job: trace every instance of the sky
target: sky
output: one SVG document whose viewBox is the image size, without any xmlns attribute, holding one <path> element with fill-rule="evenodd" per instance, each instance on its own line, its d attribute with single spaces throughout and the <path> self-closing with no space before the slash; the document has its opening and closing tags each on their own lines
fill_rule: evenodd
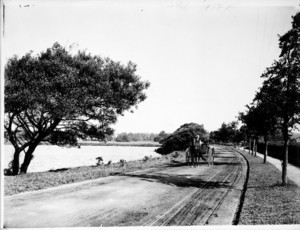
<svg viewBox="0 0 300 230">
<path fill-rule="evenodd" d="M 163 130 L 169 133 L 173 132 L 183 124 L 193 122 L 204 125 L 205 129 L 209 131 L 217 130 L 223 122 L 228 123 L 237 119 L 238 112 L 245 111 L 245 105 L 251 102 L 263 81 L 260 76 L 278 57 L 280 50 L 278 46 L 278 35 L 282 35 L 291 28 L 291 18 L 299 9 L 300 0 L 254 0 L 250 1 L 236 0 L 180 0 L 142 0 L 54 1 L 40 1 L 13 0 L 5 1 L 4 44 L 2 48 L 5 60 L 15 55 L 21 56 L 31 50 L 36 54 L 58 42 L 65 47 L 76 43 L 77 49 L 86 50 L 92 54 L 110 58 L 125 64 L 131 61 L 137 64 L 137 73 L 142 79 L 151 82 L 150 86 L 145 92 L 148 98 L 137 106 L 133 113 L 125 112 L 113 127 L 117 133 L 126 132 L 148 132 L 157 133 Z"/>
</svg>

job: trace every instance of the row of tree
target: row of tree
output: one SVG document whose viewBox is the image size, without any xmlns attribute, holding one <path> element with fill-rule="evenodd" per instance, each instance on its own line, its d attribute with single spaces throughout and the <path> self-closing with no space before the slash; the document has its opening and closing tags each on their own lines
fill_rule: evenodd
<svg viewBox="0 0 300 230">
<path fill-rule="evenodd" d="M 268 151 L 268 141 L 281 137 L 284 144 L 284 151 L 282 155 L 282 184 L 287 185 L 287 172 L 288 148 L 292 130 L 296 128 L 300 121 L 300 13 L 297 13 L 292 19 L 292 28 L 285 34 L 279 38 L 279 45 L 281 52 L 278 60 L 275 60 L 271 67 L 266 68 L 265 72 L 261 76 L 264 80 L 262 85 L 256 93 L 252 102 L 246 106 L 247 110 L 239 114 L 239 119 L 243 124 L 238 131 L 233 123 L 228 124 L 230 125 L 223 124 L 219 130 L 212 133 L 212 137 L 217 140 L 230 141 L 234 141 L 240 138 L 248 139 L 249 143 L 249 151 L 251 147 L 256 151 L 256 144 L 260 138 L 265 141 L 264 163 L 266 162 Z"/>
<path fill-rule="evenodd" d="M 263 141 L 264 140 L 264 136 L 259 135 L 255 136 L 257 138 L 255 139 L 251 139 L 251 132 L 243 119 L 246 118 L 244 113 L 240 113 L 238 119 L 238 120 L 230 122 L 227 124 L 223 122 L 221 126 L 218 130 L 210 132 L 210 142 L 215 143 L 223 143 L 227 144 L 229 143 L 234 145 L 243 144 L 243 145 L 248 142 L 249 146 L 249 151 L 251 150 L 254 154 L 255 156 L 255 147 L 257 142 L 259 141 Z M 273 141 L 278 142 L 282 141 L 282 135 L 279 129 L 276 129 L 273 135 L 268 138 Z M 244 124 L 240 126 L 240 121 Z M 248 115 L 247 113 L 247 118 L 249 118 Z M 254 119 L 257 121 L 259 120 Z M 262 118 L 264 117 L 259 117 Z M 291 140 L 294 141 L 296 140 Z M 255 145 L 252 144 L 254 143 Z"/>
<path fill-rule="evenodd" d="M 258 136 L 263 136 L 265 143 L 265 161 L 266 159 L 268 142 L 276 133 L 279 129 L 282 135 L 284 144 L 284 151 L 282 159 L 282 184 L 287 185 L 287 179 L 288 148 L 289 144 L 291 131 L 296 128 L 300 121 L 300 13 L 297 13 L 292 19 L 292 28 L 285 34 L 279 38 L 279 45 L 281 52 L 277 61 L 276 59 L 270 68 L 269 66 L 261 76 L 264 80 L 262 86 L 256 94 L 251 104 L 247 106 L 247 113 L 240 113 L 240 118 L 247 127 L 248 137 L 257 140 Z"/>
<path fill-rule="evenodd" d="M 218 130 L 210 132 L 210 140 L 211 142 L 226 143 L 233 143 L 235 144 L 240 142 L 244 140 L 245 139 L 244 130 L 242 129 L 238 129 L 238 123 L 237 121 L 233 121 L 227 124 L 225 123 L 224 122 Z"/>
</svg>

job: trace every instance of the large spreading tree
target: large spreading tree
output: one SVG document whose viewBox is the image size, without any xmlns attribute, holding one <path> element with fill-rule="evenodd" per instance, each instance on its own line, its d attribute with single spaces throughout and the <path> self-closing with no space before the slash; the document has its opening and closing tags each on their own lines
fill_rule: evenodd
<svg viewBox="0 0 300 230">
<path fill-rule="evenodd" d="M 148 81 L 143 82 L 136 74 L 136 65 L 130 62 L 126 66 L 107 58 L 103 58 L 80 51 L 74 55 L 57 43 L 51 47 L 37 55 L 29 53 L 19 59 L 16 55 L 8 60 L 5 70 L 5 137 L 10 141 L 14 148 L 14 153 L 11 165 L 12 174 L 26 173 L 36 147 L 42 142 L 48 142 L 52 144 L 64 146 L 77 146 L 77 139 L 96 138 L 104 141 L 106 137 L 114 132 L 109 126 L 117 121 L 117 117 L 146 99 L 144 91 L 150 86 Z M 24 160 L 20 167 L 20 152 L 25 154 Z"/>
<path fill-rule="evenodd" d="M 162 144 L 160 148 L 156 149 L 156 152 L 160 154 L 165 155 L 173 152 L 174 151 L 179 151 L 184 150 L 188 147 L 190 147 L 191 143 L 196 136 L 199 135 L 201 141 L 208 141 L 209 137 L 209 133 L 205 130 L 203 125 L 200 125 L 196 123 L 188 123 L 181 126 L 173 133 L 167 136 L 160 142 Z"/>
</svg>

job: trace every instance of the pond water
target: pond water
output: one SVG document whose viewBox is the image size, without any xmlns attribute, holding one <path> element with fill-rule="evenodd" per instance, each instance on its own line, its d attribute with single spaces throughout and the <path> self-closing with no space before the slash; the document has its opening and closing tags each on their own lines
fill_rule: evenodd
<svg viewBox="0 0 300 230">
<path fill-rule="evenodd" d="M 146 147 L 124 146 L 81 146 L 81 148 L 70 148 L 47 145 L 41 145 L 36 148 L 34 153 L 34 157 L 30 165 L 29 164 L 28 172 L 37 172 L 46 171 L 54 169 L 83 166 L 96 165 L 97 161 L 96 158 L 100 156 L 103 158 L 104 163 L 107 163 L 110 159 L 113 163 L 115 162 L 119 162 L 121 158 L 127 161 L 142 159 L 146 156 L 158 157 L 162 156 L 153 151 L 158 147 Z M 12 145 L 5 145 L 4 148 L 5 153 L 4 156 L 4 168 L 8 168 L 7 167 L 13 156 L 14 149 Z M 20 162 L 23 162 L 24 154 L 21 153 Z"/>
</svg>

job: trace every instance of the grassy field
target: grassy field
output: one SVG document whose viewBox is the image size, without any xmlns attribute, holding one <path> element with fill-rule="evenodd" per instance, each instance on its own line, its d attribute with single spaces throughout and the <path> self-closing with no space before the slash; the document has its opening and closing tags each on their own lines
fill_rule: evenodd
<svg viewBox="0 0 300 230">
<path fill-rule="evenodd" d="M 290 181 L 287 186 L 281 186 L 281 172 L 270 163 L 262 164 L 261 158 L 251 156 L 245 151 L 241 151 L 249 162 L 250 167 L 249 178 L 243 206 L 240 218 L 239 224 L 243 225 L 274 224 L 300 224 L 300 188 Z"/>
<path fill-rule="evenodd" d="M 105 165 L 99 166 L 87 166 L 72 168 L 68 168 L 55 170 L 51 170 L 47 172 L 41 172 L 31 173 L 15 176 L 4 176 L 4 195 L 11 195 L 23 192 L 36 190 L 59 186 L 64 184 L 68 184 L 88 180 L 95 179 L 112 175 L 117 175 L 125 173 L 148 168 L 162 165 L 171 163 L 171 156 L 164 156 L 159 158 L 150 158 L 146 161 L 142 160 L 130 161 L 126 162 L 125 166 L 122 166 L 121 163 L 114 163 L 109 166 Z"/>
</svg>

